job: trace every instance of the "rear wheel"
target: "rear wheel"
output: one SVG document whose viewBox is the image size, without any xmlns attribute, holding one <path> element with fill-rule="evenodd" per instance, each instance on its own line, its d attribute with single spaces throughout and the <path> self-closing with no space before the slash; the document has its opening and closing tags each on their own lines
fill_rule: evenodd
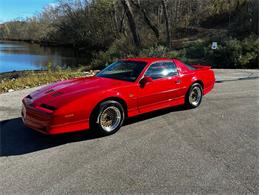
<svg viewBox="0 0 260 195">
<path fill-rule="evenodd" d="M 118 131 L 122 125 L 125 117 L 123 106 L 118 102 L 116 101 L 109 100 L 100 104 L 95 111 L 91 120 L 92 126 L 93 129 L 104 135 L 109 135 L 114 133 Z"/>
<path fill-rule="evenodd" d="M 194 83 L 190 88 L 187 94 L 186 95 L 185 103 L 187 107 L 191 108 L 195 108 L 199 106 L 202 100 L 203 92 L 202 86 L 198 83 Z"/>
</svg>

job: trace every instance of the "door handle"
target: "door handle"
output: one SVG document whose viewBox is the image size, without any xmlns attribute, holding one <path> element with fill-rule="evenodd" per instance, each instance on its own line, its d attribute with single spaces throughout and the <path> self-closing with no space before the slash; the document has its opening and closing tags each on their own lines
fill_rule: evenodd
<svg viewBox="0 0 260 195">
<path fill-rule="evenodd" d="M 175 82 L 176 84 L 180 84 L 181 83 L 181 79 L 179 79 L 175 80 Z"/>
</svg>

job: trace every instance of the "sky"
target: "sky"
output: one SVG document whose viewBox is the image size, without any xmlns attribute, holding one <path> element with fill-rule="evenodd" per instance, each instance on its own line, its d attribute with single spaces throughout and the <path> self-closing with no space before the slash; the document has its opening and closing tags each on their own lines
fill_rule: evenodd
<svg viewBox="0 0 260 195">
<path fill-rule="evenodd" d="M 1 23 L 15 19 L 24 19 L 27 17 L 33 16 L 41 11 L 43 7 L 53 3 L 57 2 L 57 0 L 0 0 L 0 23 Z"/>
</svg>

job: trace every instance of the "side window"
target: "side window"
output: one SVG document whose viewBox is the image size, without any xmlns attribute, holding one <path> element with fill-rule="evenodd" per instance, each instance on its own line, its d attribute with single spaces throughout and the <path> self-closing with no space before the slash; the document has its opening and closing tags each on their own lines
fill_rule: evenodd
<svg viewBox="0 0 260 195">
<path fill-rule="evenodd" d="M 148 69 L 145 74 L 145 76 L 150 76 L 151 78 L 155 80 L 155 79 L 164 78 L 177 75 L 178 74 L 177 69 L 175 64 L 171 62 L 159 62 L 151 65 Z"/>
</svg>

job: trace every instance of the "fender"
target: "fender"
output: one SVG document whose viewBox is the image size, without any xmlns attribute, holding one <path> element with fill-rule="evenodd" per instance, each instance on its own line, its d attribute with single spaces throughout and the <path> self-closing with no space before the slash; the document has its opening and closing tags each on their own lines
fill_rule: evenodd
<svg viewBox="0 0 260 195">
<path fill-rule="evenodd" d="M 193 76 L 192 76 L 191 80 L 191 84 L 199 80 L 197 76 L 195 75 Z"/>
</svg>

